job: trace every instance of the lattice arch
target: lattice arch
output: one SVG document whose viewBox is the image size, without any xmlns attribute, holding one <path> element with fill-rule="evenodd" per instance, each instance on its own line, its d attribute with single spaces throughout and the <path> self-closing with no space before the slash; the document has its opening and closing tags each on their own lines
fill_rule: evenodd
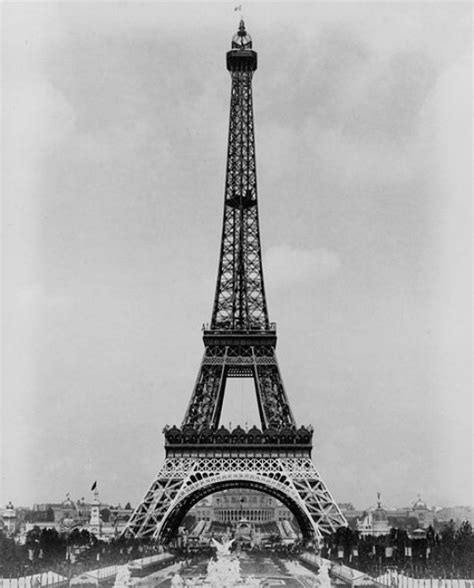
<svg viewBox="0 0 474 588">
<path fill-rule="evenodd" d="M 202 498 L 219 490 L 238 487 L 257 489 L 273 496 L 285 504 L 296 517 L 305 540 L 318 541 L 324 534 L 332 532 L 339 527 L 344 520 L 340 511 L 310 459 L 258 458 L 260 459 L 230 458 L 176 459 L 168 458 L 139 506 L 132 516 L 127 526 L 127 533 L 137 537 L 147 537 L 164 542 L 168 540 L 188 510 Z"/>
</svg>

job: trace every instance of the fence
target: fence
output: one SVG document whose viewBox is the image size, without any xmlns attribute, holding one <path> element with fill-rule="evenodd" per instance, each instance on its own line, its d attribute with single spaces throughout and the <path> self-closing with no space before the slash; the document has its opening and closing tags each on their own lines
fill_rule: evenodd
<svg viewBox="0 0 474 588">
<path fill-rule="evenodd" d="M 66 577 L 51 571 L 43 572 L 44 573 L 35 574 L 18 578 L 0 578 L 0 588 L 37 588 L 49 586 L 56 588 L 66 587 L 68 584 L 68 580 Z"/>
<path fill-rule="evenodd" d="M 413 578 L 404 574 L 399 573 L 395 570 L 389 570 L 388 572 L 376 578 L 376 581 L 384 586 L 395 588 L 474 588 L 474 579 L 457 579 L 435 578 Z"/>
<path fill-rule="evenodd" d="M 0 578 L 0 588 L 41 588 L 45 587 L 58 588 L 64 588 L 68 586 L 71 580 L 66 577 L 51 571 L 18 578 Z M 118 569 L 126 564 L 116 564 L 101 568 L 90 570 L 85 570 L 80 576 L 84 575 L 99 583 L 116 576 Z M 161 553 L 127 562 L 135 569 L 143 570 L 155 564 L 173 559 L 172 555 L 168 553 Z"/>
<path fill-rule="evenodd" d="M 300 554 L 299 559 L 313 566 L 314 567 L 321 567 L 322 562 L 322 558 L 320 556 L 313 553 L 307 552 L 303 552 L 305 553 Z"/>
</svg>

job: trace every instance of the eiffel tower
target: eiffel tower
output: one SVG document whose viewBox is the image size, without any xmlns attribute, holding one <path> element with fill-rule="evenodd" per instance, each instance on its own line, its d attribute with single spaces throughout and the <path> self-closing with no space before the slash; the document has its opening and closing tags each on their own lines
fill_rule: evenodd
<svg viewBox="0 0 474 588">
<path fill-rule="evenodd" d="M 164 543 L 170 540 L 187 511 L 202 498 L 214 492 L 233 487 L 251 488 L 265 492 L 282 501 L 295 515 L 306 542 L 317 542 L 324 535 L 348 524 L 311 461 L 312 429 L 296 426 L 281 377 L 275 352 L 277 338 L 275 324 L 269 322 L 264 285 L 258 214 L 252 91 L 252 78 L 257 66 L 257 54 L 252 49 L 252 41 L 241 19 L 238 31 L 233 37 L 231 49 L 227 54 L 227 67 L 232 79 L 223 226 L 217 282 L 211 321 L 203 330 L 204 354 L 191 398 L 181 427 L 164 427 L 166 458 L 163 466 L 128 522 L 124 533 L 137 538 L 150 538 Z M 245 430 L 239 426 L 231 430 L 219 425 L 227 378 L 253 378 L 261 426 Z"/>
</svg>

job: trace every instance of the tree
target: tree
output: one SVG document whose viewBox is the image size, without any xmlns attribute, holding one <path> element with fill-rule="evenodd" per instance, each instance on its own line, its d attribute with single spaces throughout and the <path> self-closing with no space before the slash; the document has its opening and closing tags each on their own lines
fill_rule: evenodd
<svg viewBox="0 0 474 588">
<path fill-rule="evenodd" d="M 59 535 L 58 531 L 54 528 L 48 528 L 41 531 L 39 546 L 43 551 L 43 555 L 44 559 L 55 559 L 62 558 L 66 545 L 66 540 Z"/>
<path fill-rule="evenodd" d="M 441 531 L 441 536 L 442 540 L 446 545 L 450 545 L 454 544 L 454 539 L 456 532 L 455 523 L 452 518 L 448 523 L 445 524 Z"/>
<path fill-rule="evenodd" d="M 17 547 L 13 539 L 8 537 L 3 530 L 0 530 L 0 576 L 7 577 L 15 570 L 18 558 Z"/>
<path fill-rule="evenodd" d="M 34 546 L 39 543 L 41 536 L 41 530 L 39 526 L 36 525 L 27 533 L 26 538 L 25 545 L 30 548 Z"/>
<path fill-rule="evenodd" d="M 81 545 L 86 546 L 90 544 L 91 542 L 91 536 L 90 532 L 86 529 L 82 529 L 81 532 Z"/>
<path fill-rule="evenodd" d="M 472 526 L 469 521 L 464 521 L 455 534 L 454 540 L 455 546 L 455 565 L 466 573 L 471 577 L 471 571 L 474 566 L 474 536 Z"/>
<path fill-rule="evenodd" d="M 432 525 L 430 525 L 427 530 L 427 534 L 426 536 L 428 544 L 430 545 L 434 544 L 435 538 L 435 533 L 434 529 Z"/>
</svg>

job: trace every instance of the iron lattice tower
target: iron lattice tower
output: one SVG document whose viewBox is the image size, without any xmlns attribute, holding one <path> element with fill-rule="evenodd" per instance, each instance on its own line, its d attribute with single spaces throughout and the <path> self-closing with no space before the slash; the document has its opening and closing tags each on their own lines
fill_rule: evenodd
<svg viewBox="0 0 474 588">
<path fill-rule="evenodd" d="M 277 338 L 275 325 L 269 322 L 264 285 L 259 227 L 252 93 L 252 79 L 257 66 L 257 54 L 252 49 L 252 41 L 241 20 L 238 32 L 233 36 L 231 49 L 227 54 L 227 65 L 232 81 L 223 225 L 218 274 L 211 322 L 204 330 L 204 355 L 191 398 L 181 427 L 165 427 L 166 461 L 129 521 L 125 532 L 136 537 L 152 537 L 166 542 L 188 509 L 203 497 L 218 490 L 231 487 L 249 487 L 264 491 L 283 501 L 294 513 L 306 539 L 313 540 L 347 523 L 311 461 L 312 430 L 304 427 L 297 428 L 282 381 L 275 352 Z M 219 425 L 227 378 L 251 377 L 254 381 L 261 426 L 245 431 L 240 426 L 231 431 Z"/>
</svg>

